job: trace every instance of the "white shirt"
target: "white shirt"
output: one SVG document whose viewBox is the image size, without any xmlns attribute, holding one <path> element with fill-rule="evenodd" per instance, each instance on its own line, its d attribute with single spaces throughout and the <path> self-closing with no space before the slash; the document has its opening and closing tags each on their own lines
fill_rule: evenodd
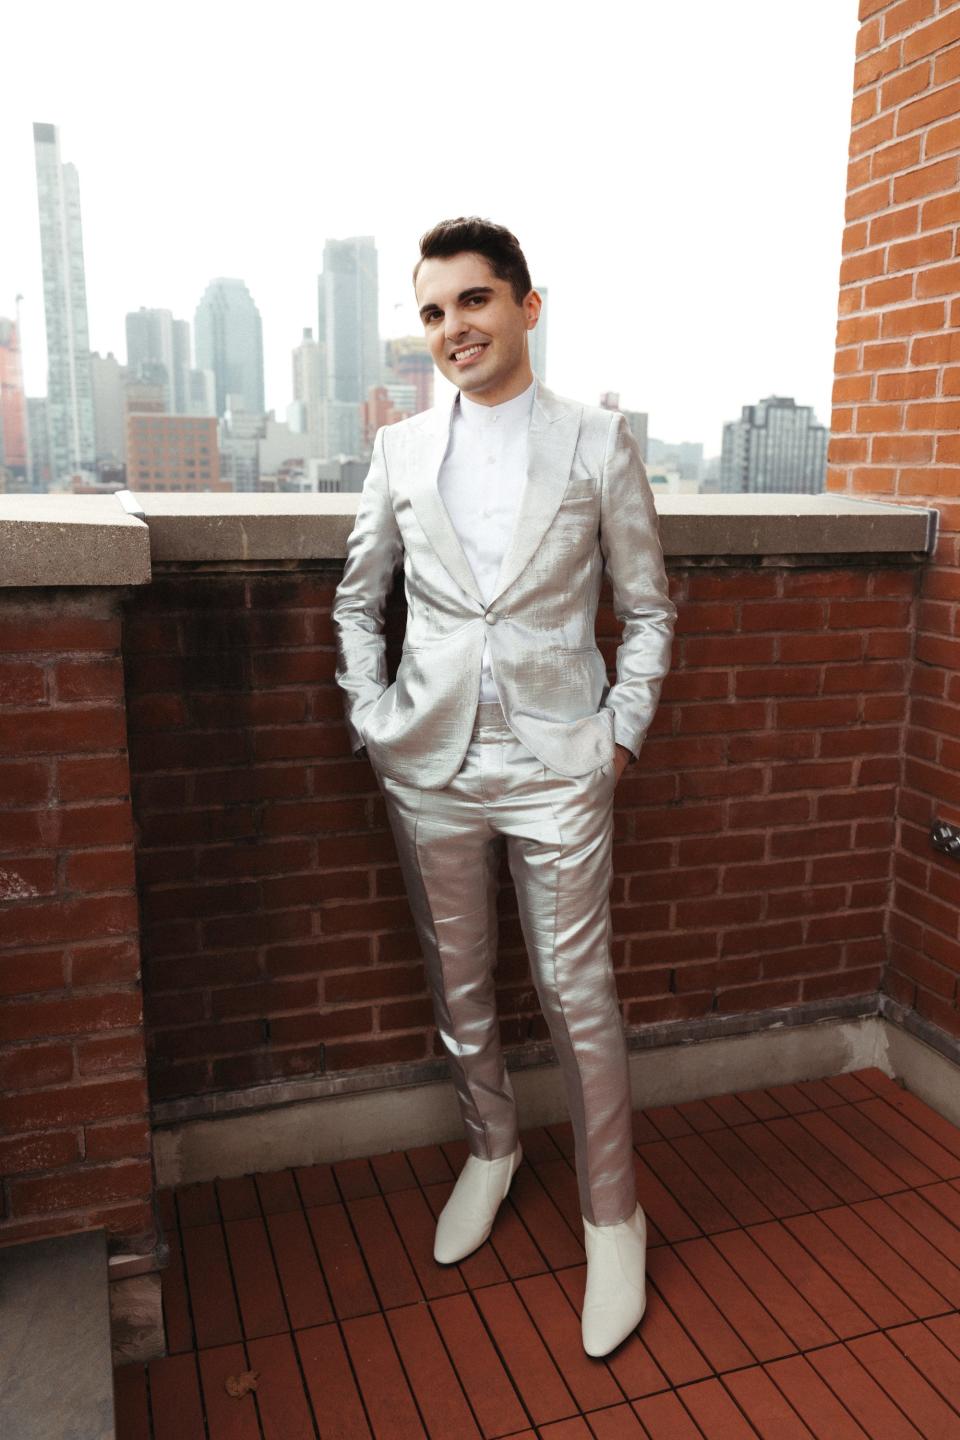
<svg viewBox="0 0 960 1440">
<path fill-rule="evenodd" d="M 517 512 L 527 473 L 527 439 L 536 381 L 519 395 L 494 407 L 476 403 L 461 392 L 454 406 L 449 444 L 438 477 L 438 489 L 485 602 L 492 600 L 502 561 L 512 537 Z M 481 660 L 480 702 L 498 699 L 486 639 Z"/>
</svg>

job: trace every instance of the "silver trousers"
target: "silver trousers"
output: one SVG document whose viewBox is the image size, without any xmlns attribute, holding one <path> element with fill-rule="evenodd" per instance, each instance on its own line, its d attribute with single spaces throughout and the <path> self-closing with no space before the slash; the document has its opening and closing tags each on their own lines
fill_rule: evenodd
<svg viewBox="0 0 960 1440">
<path fill-rule="evenodd" d="M 494 1159 L 511 1154 L 518 1140 L 517 1110 L 501 1047 L 495 997 L 497 875 L 500 837 L 504 837 L 534 983 L 562 1072 L 574 1134 L 579 1195 L 583 1215 L 594 1225 L 616 1224 L 634 1215 L 636 1199 L 627 1054 L 611 958 L 609 892 L 612 879 L 612 816 L 615 769 L 613 761 L 582 777 L 566 777 L 546 768 L 509 730 L 498 702 L 481 703 L 462 769 L 445 788 L 429 791 L 378 773 L 424 958 L 438 1030 L 450 1064 L 469 1148 L 479 1158 Z"/>
</svg>

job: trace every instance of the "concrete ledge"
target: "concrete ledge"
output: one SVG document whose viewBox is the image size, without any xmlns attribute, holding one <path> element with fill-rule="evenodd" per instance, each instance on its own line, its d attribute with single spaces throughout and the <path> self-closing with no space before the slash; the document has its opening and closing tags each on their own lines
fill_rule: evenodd
<svg viewBox="0 0 960 1440">
<path fill-rule="evenodd" d="M 354 494 L 295 495 L 187 492 L 157 494 L 122 491 L 113 496 L 0 496 L 0 584 L 5 586 L 102 585 L 143 584 L 150 580 L 150 563 L 203 564 L 342 561 L 360 497 Z M 695 495 L 657 497 L 662 542 L 667 558 L 711 561 L 789 563 L 798 556 L 814 564 L 851 563 L 871 557 L 919 561 L 932 547 L 938 512 L 932 509 L 858 500 L 834 495 Z"/>
<path fill-rule="evenodd" d="M 359 496 L 352 494 L 267 494 L 182 492 L 164 494 L 120 492 L 124 506 L 145 521 L 149 532 L 150 551 L 153 562 L 247 561 L 341 559 L 345 556 L 347 539 L 353 526 Z"/>
<path fill-rule="evenodd" d="M 151 580 L 149 531 L 142 521 L 126 512 L 114 496 L 0 495 L 0 587 L 83 586 L 120 586 L 145 584 Z"/>
<path fill-rule="evenodd" d="M 666 556 L 727 555 L 812 555 L 825 556 L 863 552 L 927 554 L 933 548 L 938 512 L 927 508 L 868 501 L 837 495 L 723 495 L 668 496 L 657 500 L 662 542 Z"/>
<path fill-rule="evenodd" d="M 696 495 L 656 497 L 662 542 L 667 557 L 707 555 L 751 556 L 796 554 L 826 556 L 857 553 L 924 554 L 931 543 L 936 511 L 823 495 Z M 343 559 L 359 501 L 357 494 L 279 495 L 235 494 L 137 494 L 123 491 L 125 503 L 141 514 L 149 527 L 153 561 L 191 561 Z"/>
<path fill-rule="evenodd" d="M 115 1433 L 105 1232 L 97 1230 L 7 1247 L 0 1250 L 4 1279 L 0 1293 L 0 1434 L 7 1440 L 113 1440 Z"/>
</svg>

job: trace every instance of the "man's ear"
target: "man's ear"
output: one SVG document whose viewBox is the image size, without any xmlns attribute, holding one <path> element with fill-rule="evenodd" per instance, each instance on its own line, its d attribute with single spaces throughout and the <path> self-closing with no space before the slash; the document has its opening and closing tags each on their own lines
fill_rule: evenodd
<svg viewBox="0 0 960 1440">
<path fill-rule="evenodd" d="M 532 289 L 524 301 L 528 329 L 534 329 L 537 323 L 542 309 L 542 298 L 536 290 Z"/>
</svg>

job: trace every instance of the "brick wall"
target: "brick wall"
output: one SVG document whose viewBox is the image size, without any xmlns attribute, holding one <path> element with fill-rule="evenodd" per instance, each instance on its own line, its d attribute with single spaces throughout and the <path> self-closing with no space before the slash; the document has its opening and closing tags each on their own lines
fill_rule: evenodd
<svg viewBox="0 0 960 1440">
<path fill-rule="evenodd" d="M 329 610 L 340 567 L 280 575 L 169 574 L 134 596 L 124 632 L 152 1094 L 158 1099 L 438 1054 L 416 943 L 379 791 L 367 763 L 351 759 L 338 690 Z M 868 562 L 805 568 L 679 568 L 671 577 L 680 612 L 673 673 L 640 763 L 618 788 L 614 920 L 619 981 L 628 1023 L 750 1010 L 875 991 L 885 957 L 885 917 L 916 569 Z M 520 937 L 514 899 L 504 871 L 499 999 L 506 1043 L 546 1038 Z M 605 599 L 597 630 L 612 663 L 618 627 Z M 396 603 L 389 622 L 394 656 L 404 618 Z"/>
<path fill-rule="evenodd" d="M 960 309 L 960 8 L 957 0 L 862 0 L 852 115 L 849 179 L 839 309 L 829 488 L 866 497 L 937 506 L 941 529 L 934 562 L 926 568 L 919 600 L 898 815 L 898 838 L 890 923 L 891 955 L 884 990 L 954 1036 L 960 1036 L 957 979 L 960 972 L 960 865 L 932 850 L 928 832 L 935 817 L 960 822 Z"/>
<path fill-rule="evenodd" d="M 103 1225 L 127 1246 L 148 1247 L 152 1240 L 152 1170 L 139 978 L 138 931 L 120 646 L 119 600 L 115 592 L 9 590 L 0 596 L 0 996 L 0 1242 Z"/>
</svg>

